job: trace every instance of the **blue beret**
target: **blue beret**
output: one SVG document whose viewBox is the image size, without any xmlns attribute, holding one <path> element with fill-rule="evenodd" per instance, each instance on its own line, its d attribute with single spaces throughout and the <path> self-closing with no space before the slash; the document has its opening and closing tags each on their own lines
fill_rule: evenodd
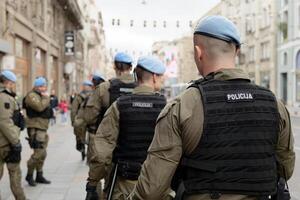
<svg viewBox="0 0 300 200">
<path fill-rule="evenodd" d="M 138 61 L 137 66 L 141 67 L 146 70 L 155 74 L 162 75 L 165 73 L 166 69 L 165 65 L 157 58 L 156 58 L 152 56 L 142 56 L 144 57 L 140 57 Z"/>
<path fill-rule="evenodd" d="M 83 85 L 86 86 L 93 86 L 93 83 L 91 81 L 87 80 L 83 82 Z"/>
<path fill-rule="evenodd" d="M 45 78 L 43 77 L 38 77 L 35 79 L 34 86 L 37 87 L 46 86 L 47 84 L 47 82 Z"/>
<path fill-rule="evenodd" d="M 119 62 L 132 64 L 133 62 L 133 61 L 132 57 L 127 54 L 123 52 L 120 52 L 116 54 L 114 58 L 114 61 Z"/>
<path fill-rule="evenodd" d="M 97 73 L 93 74 L 93 79 L 96 80 L 105 80 L 105 78 L 101 75 L 102 74 Z"/>
<path fill-rule="evenodd" d="M 16 82 L 17 79 L 15 74 L 11 71 L 7 70 L 5 70 L 0 73 L 8 80 L 14 82 Z"/>
<path fill-rule="evenodd" d="M 226 18 L 222 16 L 208 16 L 199 22 L 195 29 L 194 34 L 198 34 L 206 36 L 211 37 L 228 42 L 233 43 L 234 43 L 238 46 L 242 45 L 241 44 L 241 41 L 239 32 L 237 28 L 233 22 Z"/>
</svg>

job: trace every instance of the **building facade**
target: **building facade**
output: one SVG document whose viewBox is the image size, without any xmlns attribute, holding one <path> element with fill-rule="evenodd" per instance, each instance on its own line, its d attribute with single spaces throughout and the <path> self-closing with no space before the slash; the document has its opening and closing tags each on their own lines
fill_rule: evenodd
<svg viewBox="0 0 300 200">
<path fill-rule="evenodd" d="M 279 19 L 278 26 L 279 27 L 277 40 L 278 44 L 278 56 L 277 60 L 278 72 L 277 76 L 278 82 L 278 96 L 283 100 L 290 106 L 300 106 L 300 1 L 277 0 L 277 6 L 279 15 Z"/>
<path fill-rule="evenodd" d="M 32 84 L 36 76 L 44 76 L 48 79 L 49 85 L 49 90 L 54 90 L 60 97 L 71 92 L 78 89 L 78 83 L 87 77 L 85 70 L 88 59 L 89 33 L 85 34 L 84 30 L 89 27 L 91 21 L 87 7 L 92 0 L 77 1 L 69 0 L 30 0 L 2 0 L 0 3 L 0 66 L 1 70 L 5 69 L 9 69 L 15 72 L 18 78 L 17 87 L 17 92 L 21 97 L 32 88 Z M 66 39 L 65 34 L 67 31 L 72 33 L 75 41 L 68 44 L 74 50 L 66 54 Z"/>
</svg>

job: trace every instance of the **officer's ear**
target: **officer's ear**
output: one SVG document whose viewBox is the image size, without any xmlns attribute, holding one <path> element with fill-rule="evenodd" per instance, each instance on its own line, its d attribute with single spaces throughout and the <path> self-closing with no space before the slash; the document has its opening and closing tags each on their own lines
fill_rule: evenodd
<svg viewBox="0 0 300 200">
<path fill-rule="evenodd" d="M 196 62 L 199 62 L 197 61 L 201 60 L 202 56 L 202 48 L 201 50 L 200 46 L 196 45 L 194 47 L 194 57 Z"/>
</svg>

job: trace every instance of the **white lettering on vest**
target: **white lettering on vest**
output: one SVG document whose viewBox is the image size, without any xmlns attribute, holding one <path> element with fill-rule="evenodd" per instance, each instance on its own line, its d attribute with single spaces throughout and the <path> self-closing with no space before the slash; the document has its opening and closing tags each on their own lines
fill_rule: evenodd
<svg viewBox="0 0 300 200">
<path fill-rule="evenodd" d="M 234 102 L 232 101 L 247 100 L 254 100 L 253 95 L 250 93 L 244 93 L 243 92 L 239 93 L 227 94 L 227 101 Z"/>
<path fill-rule="evenodd" d="M 153 107 L 153 103 L 139 102 L 133 102 L 132 105 L 132 107 L 149 108 L 152 108 Z"/>
</svg>

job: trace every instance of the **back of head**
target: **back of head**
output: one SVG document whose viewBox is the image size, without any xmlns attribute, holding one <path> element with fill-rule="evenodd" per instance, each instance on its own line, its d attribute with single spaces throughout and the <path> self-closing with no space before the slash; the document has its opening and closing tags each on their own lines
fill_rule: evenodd
<svg viewBox="0 0 300 200">
<path fill-rule="evenodd" d="M 201 74 L 205 76 L 209 73 L 217 70 L 221 68 L 233 68 L 235 64 L 235 58 L 239 50 L 241 44 L 239 32 L 233 22 L 224 17 L 220 16 L 209 16 L 200 21 L 196 27 L 194 33 L 194 41 L 195 59 L 198 69 Z"/>
<path fill-rule="evenodd" d="M 116 54 L 114 58 L 115 69 L 121 72 L 127 71 L 131 70 L 132 66 L 133 60 L 131 56 L 123 52 L 120 52 Z"/>
</svg>

